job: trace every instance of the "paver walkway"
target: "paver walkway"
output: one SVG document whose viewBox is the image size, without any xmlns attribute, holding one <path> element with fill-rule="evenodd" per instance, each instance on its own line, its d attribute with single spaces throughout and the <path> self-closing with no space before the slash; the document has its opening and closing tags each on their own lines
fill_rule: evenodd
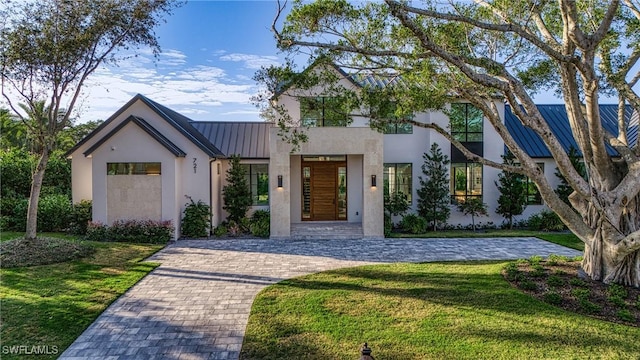
<svg viewBox="0 0 640 360">
<path fill-rule="evenodd" d="M 376 263 L 463 260 L 497 260 L 525 258 L 535 255 L 545 256 L 552 254 L 577 256 L 580 252 L 533 238 L 499 238 L 495 239 L 410 239 L 291 241 L 253 240 L 197 240 L 179 241 L 167 247 L 148 259 L 162 264 L 116 301 L 62 354 L 61 359 L 238 359 L 251 306 L 255 296 L 263 288 L 284 279 L 325 270 Z"/>
</svg>

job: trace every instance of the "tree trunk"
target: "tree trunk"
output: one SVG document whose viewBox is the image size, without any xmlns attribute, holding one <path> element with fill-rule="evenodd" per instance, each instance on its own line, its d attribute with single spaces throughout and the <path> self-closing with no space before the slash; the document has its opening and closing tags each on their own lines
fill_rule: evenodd
<svg viewBox="0 0 640 360">
<path fill-rule="evenodd" d="M 596 230 L 590 246 L 586 242 L 582 265 L 582 269 L 592 280 L 601 281 L 605 283 L 616 283 L 628 286 L 640 287 L 640 251 L 635 251 L 625 256 L 622 260 L 616 259 L 615 253 L 616 247 L 616 240 L 620 238 L 618 230 L 623 230 L 626 234 L 631 229 L 635 228 L 640 224 L 630 224 L 626 221 L 637 221 L 638 217 L 638 211 L 633 207 L 634 216 L 623 216 L 617 230 L 605 222 L 601 215 L 591 209 L 589 221 Z"/>
<path fill-rule="evenodd" d="M 43 182 L 45 171 L 49 158 L 49 151 L 45 145 L 42 150 L 42 153 L 37 166 L 33 174 L 31 189 L 28 207 L 25 239 L 30 240 L 36 239 L 37 235 L 37 217 L 39 198 Z"/>
</svg>

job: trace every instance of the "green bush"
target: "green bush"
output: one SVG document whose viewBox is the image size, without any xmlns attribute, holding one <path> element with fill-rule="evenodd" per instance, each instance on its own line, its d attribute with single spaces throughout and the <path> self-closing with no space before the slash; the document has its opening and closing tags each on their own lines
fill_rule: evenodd
<svg viewBox="0 0 640 360">
<path fill-rule="evenodd" d="M 585 281 L 579 278 L 575 277 L 569 280 L 570 285 L 578 287 L 584 287 L 587 285 Z"/>
<path fill-rule="evenodd" d="M 28 204 L 28 199 L 12 197 L 0 197 L 0 216 L 1 214 L 0 230 L 5 231 L 13 231 L 24 232 L 26 229 L 26 220 Z"/>
<path fill-rule="evenodd" d="M 38 231 L 45 232 L 58 232 L 67 230 L 69 228 L 71 216 L 73 209 L 70 199 L 67 195 L 57 195 L 47 195 L 40 198 L 38 208 L 38 215 L 37 219 L 38 225 Z"/>
<path fill-rule="evenodd" d="M 527 290 L 534 291 L 538 288 L 535 282 L 528 280 L 523 280 L 518 283 L 518 287 L 524 290 Z"/>
<path fill-rule="evenodd" d="M 85 235 L 87 232 L 88 223 L 92 220 L 92 200 L 83 200 L 73 205 L 71 217 L 70 216 L 69 232 L 76 235 Z"/>
<path fill-rule="evenodd" d="M 539 231 L 561 231 L 566 229 L 566 227 L 560 219 L 557 214 L 548 210 L 544 210 L 530 217 L 528 221 L 528 225 L 529 229 Z"/>
<path fill-rule="evenodd" d="M 552 275 L 547 278 L 547 285 L 549 285 L 551 287 L 559 287 L 565 284 L 564 283 L 564 282 L 561 277 L 560 277 L 556 275 Z"/>
<path fill-rule="evenodd" d="M 181 235 L 184 237 L 208 237 L 211 224 L 211 217 L 210 206 L 204 203 L 200 199 L 196 204 L 191 197 L 187 197 L 191 203 L 187 203 L 183 212 L 184 215 L 182 219 L 181 230 Z"/>
<path fill-rule="evenodd" d="M 386 237 L 390 237 L 393 229 L 393 222 L 390 215 L 386 212 L 384 214 L 384 236 Z"/>
<path fill-rule="evenodd" d="M 258 210 L 253 213 L 249 223 L 249 227 L 251 234 L 258 237 L 267 238 L 270 236 L 270 215 L 269 211 L 265 210 Z"/>
<path fill-rule="evenodd" d="M 414 234 L 420 234 L 426 232 L 427 223 L 425 219 L 415 214 L 407 214 L 401 219 L 399 226 L 404 232 L 408 232 Z"/>
<path fill-rule="evenodd" d="M 217 237 L 219 237 L 227 235 L 228 231 L 227 226 L 224 224 L 220 224 L 220 225 L 216 227 L 213 231 L 213 235 Z"/>
<path fill-rule="evenodd" d="M 558 305 L 562 303 L 563 299 L 561 295 L 556 292 L 546 292 L 543 297 L 544 301 L 550 304 L 554 305 Z"/>
<path fill-rule="evenodd" d="M 620 319 L 624 321 L 631 322 L 635 322 L 636 320 L 629 310 L 627 309 L 620 309 L 616 314 L 616 316 Z"/>
<path fill-rule="evenodd" d="M 100 223 L 89 222 L 85 239 L 95 241 L 132 242 L 137 243 L 146 243 L 159 244 L 166 243 L 171 239 L 174 229 L 171 221 L 133 220 L 122 220 L 114 222 L 110 227 Z"/>
</svg>

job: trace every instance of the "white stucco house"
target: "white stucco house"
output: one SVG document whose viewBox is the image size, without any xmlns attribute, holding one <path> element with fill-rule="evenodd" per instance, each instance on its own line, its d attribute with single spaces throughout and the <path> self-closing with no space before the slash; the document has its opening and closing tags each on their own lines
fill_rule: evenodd
<svg viewBox="0 0 640 360">
<path fill-rule="evenodd" d="M 201 200 L 212 207 L 212 225 L 218 225 L 227 216 L 222 209 L 222 194 L 229 156 L 239 154 L 246 169 L 253 197 L 253 209 L 269 209 L 271 214 L 271 239 L 292 238 L 292 230 L 319 223 L 341 223 L 353 225 L 364 238 L 383 238 L 383 192 L 401 191 L 405 195 L 414 212 L 417 208 L 417 193 L 424 153 L 436 142 L 449 158 L 452 202 L 476 196 L 488 205 L 489 217 L 478 220 L 498 224 L 504 221 L 495 211 L 499 194 L 495 184 L 500 171 L 467 161 L 444 137 L 430 130 L 404 125 L 391 126 L 384 134 L 370 129 L 367 118 L 355 116 L 349 126 L 336 126 L 331 114 L 331 99 L 322 96 L 322 89 L 305 90 L 287 89 L 276 100 L 287 108 L 295 123 L 305 127 L 309 140 L 296 151 L 278 136 L 278 128 L 267 122 L 229 122 L 195 121 L 138 94 L 66 154 L 72 159 L 72 193 L 74 203 L 84 199 L 93 200 L 93 220 L 108 224 L 121 219 L 172 220 L 178 238 L 182 212 L 190 197 L 195 201 Z M 505 150 L 504 144 L 493 128 L 471 104 L 460 102 L 451 104 L 461 117 L 457 136 L 475 153 L 499 163 Z M 538 159 L 549 182 L 557 184 L 555 164 L 538 136 L 521 126 L 508 107 L 496 100 L 508 129 L 531 156 Z M 562 105 L 540 105 L 541 111 L 568 150 L 573 141 Z M 436 123 L 446 128 L 451 120 L 442 111 L 414 114 L 416 121 Z M 533 185 L 523 220 L 545 208 Z M 601 109 L 606 126 L 611 125 L 615 134 L 617 105 L 603 105 Z M 452 206 L 450 224 L 466 225 L 471 222 Z M 361 85 L 348 75 L 336 68 L 343 86 L 356 87 Z"/>
</svg>

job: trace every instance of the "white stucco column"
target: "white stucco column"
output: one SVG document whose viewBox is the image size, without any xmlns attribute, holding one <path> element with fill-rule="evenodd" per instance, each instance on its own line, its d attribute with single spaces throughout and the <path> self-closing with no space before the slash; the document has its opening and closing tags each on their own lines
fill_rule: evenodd
<svg viewBox="0 0 640 360">
<path fill-rule="evenodd" d="M 291 192 L 290 145 L 280 139 L 278 135 L 278 128 L 272 128 L 270 131 L 270 152 L 269 175 L 270 197 L 270 239 L 283 239 L 290 238 L 291 228 Z M 282 176 L 282 187 L 278 187 L 278 178 Z"/>
</svg>

